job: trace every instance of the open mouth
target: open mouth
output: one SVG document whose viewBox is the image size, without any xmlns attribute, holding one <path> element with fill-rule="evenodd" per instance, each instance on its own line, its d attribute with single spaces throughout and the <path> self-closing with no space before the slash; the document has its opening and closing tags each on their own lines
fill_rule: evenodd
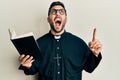
<svg viewBox="0 0 120 80">
<path fill-rule="evenodd" d="M 56 20 L 58 21 L 55 21 L 56 26 L 60 26 L 61 25 L 61 21 L 60 20 Z"/>
<path fill-rule="evenodd" d="M 55 18 L 55 24 L 56 26 L 60 26 L 62 22 L 61 19 L 62 18 Z"/>
</svg>

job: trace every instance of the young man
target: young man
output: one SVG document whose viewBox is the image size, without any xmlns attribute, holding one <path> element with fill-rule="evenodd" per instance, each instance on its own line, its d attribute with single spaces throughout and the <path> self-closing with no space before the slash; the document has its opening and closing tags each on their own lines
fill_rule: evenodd
<svg viewBox="0 0 120 80">
<path fill-rule="evenodd" d="M 65 31 L 65 25 L 67 21 L 67 13 L 64 4 L 58 1 L 57 1 L 55 2 L 54 2 L 50 5 L 48 13 L 48 18 L 47 18 L 50 25 L 51 29 L 48 33 L 38 39 L 37 41 L 40 48 L 41 54 L 42 55 L 37 57 L 39 57 L 39 60 L 33 60 L 33 57 L 28 55 L 22 55 L 19 57 L 20 65 L 21 63 L 20 69 L 24 70 L 25 74 L 30 75 L 32 75 L 38 72 L 39 74 L 39 80 L 81 80 L 82 78 L 82 71 L 84 70 L 91 73 L 97 66 L 99 63 L 101 59 L 101 54 L 102 44 L 96 38 L 96 29 L 94 29 L 92 41 L 89 44 L 89 48 L 86 44 L 82 39 L 70 33 Z"/>
</svg>

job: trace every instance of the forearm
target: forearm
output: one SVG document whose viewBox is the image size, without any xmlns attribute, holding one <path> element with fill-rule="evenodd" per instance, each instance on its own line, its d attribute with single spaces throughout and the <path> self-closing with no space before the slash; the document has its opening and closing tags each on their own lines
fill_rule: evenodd
<svg viewBox="0 0 120 80">
<path fill-rule="evenodd" d="M 19 70 L 23 70 L 26 75 L 35 75 L 33 74 L 37 73 L 37 62 L 35 61 L 31 64 L 33 65 L 29 68 L 23 67 L 25 66 L 20 65 Z"/>
<path fill-rule="evenodd" d="M 92 53 L 91 53 L 88 58 L 86 62 L 84 67 L 85 71 L 90 72 L 90 73 L 94 71 L 94 70 L 98 65 L 100 62 L 102 58 L 101 52 L 97 57 Z"/>
</svg>

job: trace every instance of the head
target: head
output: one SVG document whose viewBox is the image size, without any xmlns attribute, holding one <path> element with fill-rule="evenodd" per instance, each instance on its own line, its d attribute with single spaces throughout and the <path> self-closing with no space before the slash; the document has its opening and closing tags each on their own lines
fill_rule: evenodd
<svg viewBox="0 0 120 80">
<path fill-rule="evenodd" d="M 64 32 L 64 28 L 67 20 L 67 15 L 65 7 L 63 3 L 58 1 L 54 2 L 50 5 L 48 13 L 48 18 L 47 18 L 51 28 L 51 31 L 57 34 L 62 33 L 60 32 Z"/>
</svg>

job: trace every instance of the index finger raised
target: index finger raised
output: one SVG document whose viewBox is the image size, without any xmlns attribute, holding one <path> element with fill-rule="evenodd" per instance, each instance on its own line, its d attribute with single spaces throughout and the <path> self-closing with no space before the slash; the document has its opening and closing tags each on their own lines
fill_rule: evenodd
<svg viewBox="0 0 120 80">
<path fill-rule="evenodd" d="M 95 41 L 96 39 L 96 28 L 94 28 L 93 35 L 92 41 Z"/>
</svg>

